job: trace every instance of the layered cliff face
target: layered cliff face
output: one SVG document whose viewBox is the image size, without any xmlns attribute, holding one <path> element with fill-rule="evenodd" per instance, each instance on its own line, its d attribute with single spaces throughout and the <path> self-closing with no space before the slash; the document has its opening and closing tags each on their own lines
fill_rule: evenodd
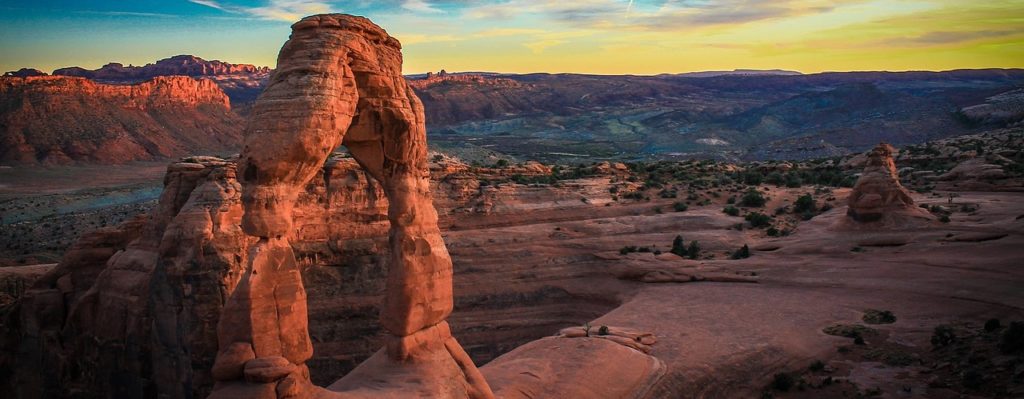
<svg viewBox="0 0 1024 399">
<path fill-rule="evenodd" d="M 0 162 L 19 164 L 33 163 L 62 164 L 79 161 L 105 163 L 118 163 L 184 155 L 191 152 L 234 151 L 240 141 L 242 121 L 231 109 L 228 97 L 211 81 L 179 76 L 157 78 L 134 85 L 114 85 L 98 83 L 84 78 L 46 76 L 38 77 L 0 79 Z"/>
</svg>

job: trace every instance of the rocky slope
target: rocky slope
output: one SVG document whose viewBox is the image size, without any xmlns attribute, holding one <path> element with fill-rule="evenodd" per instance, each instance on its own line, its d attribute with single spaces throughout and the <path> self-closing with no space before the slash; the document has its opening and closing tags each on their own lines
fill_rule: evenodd
<svg viewBox="0 0 1024 399">
<path fill-rule="evenodd" d="M 181 76 L 159 77 L 140 83 L 129 85 L 101 84 L 85 78 L 54 76 L 0 79 L 0 164 L 62 164 L 74 162 L 120 163 L 132 161 L 178 156 L 192 152 L 237 151 L 243 120 L 231 111 L 229 100 L 223 91 L 210 81 Z"/>
<path fill-rule="evenodd" d="M 572 162 L 583 160 L 683 159 L 690 157 L 715 158 L 730 160 L 806 159 L 862 152 L 882 140 L 898 145 L 915 144 L 1012 124 L 1019 120 L 1019 93 L 1014 91 L 1024 86 L 1024 73 L 1020 70 L 971 70 L 939 72 L 861 72 L 784 76 L 601 76 L 566 74 L 494 75 L 487 78 L 514 81 L 520 86 L 501 85 L 486 81 L 454 81 L 417 90 L 426 107 L 432 140 L 441 147 L 498 149 L 515 157 L 550 162 Z"/>
</svg>

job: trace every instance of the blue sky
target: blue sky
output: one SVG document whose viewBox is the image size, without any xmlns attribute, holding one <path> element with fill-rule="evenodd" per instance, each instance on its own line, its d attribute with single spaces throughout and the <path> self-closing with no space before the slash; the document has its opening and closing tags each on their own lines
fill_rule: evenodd
<svg viewBox="0 0 1024 399">
<path fill-rule="evenodd" d="M 634 0 L 386 0 L 382 1 L 274 0 L 167 0 L 109 1 L 5 0 L 0 7 L 0 71 L 32 66 L 46 71 L 72 65 L 95 68 L 112 61 L 138 65 L 177 54 L 192 54 L 209 59 L 273 66 L 279 48 L 287 38 L 290 24 L 305 15 L 324 12 L 342 12 L 367 16 L 396 36 L 404 44 L 407 74 L 446 68 L 451 71 L 629 73 L 647 74 L 744 68 L 778 68 L 804 71 L 944 69 L 1024 66 L 1024 0 L 987 1 L 935 0 Z"/>
</svg>

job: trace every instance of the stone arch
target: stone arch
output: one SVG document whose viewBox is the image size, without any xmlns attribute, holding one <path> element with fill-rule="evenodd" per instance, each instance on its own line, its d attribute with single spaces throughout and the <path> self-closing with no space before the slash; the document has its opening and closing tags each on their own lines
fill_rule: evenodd
<svg viewBox="0 0 1024 399">
<path fill-rule="evenodd" d="M 293 33 L 280 52 L 277 70 L 253 108 L 239 161 L 244 213 L 242 227 L 246 234 L 257 238 L 240 283 L 228 299 L 218 326 L 219 352 L 213 373 L 217 383 L 212 397 L 253 396 L 254 389 L 275 393 L 266 397 L 309 397 L 324 391 L 311 385 L 305 363 L 312 355 L 304 287 L 288 238 L 292 231 L 292 208 L 299 192 L 313 178 L 334 149 L 343 142 L 368 173 L 381 182 L 388 200 L 390 262 L 380 323 L 387 333 L 386 347 L 363 366 L 380 368 L 382 374 L 395 373 L 405 380 L 417 370 L 432 370 L 420 383 L 432 386 L 434 397 L 493 397 L 478 370 L 450 333 L 446 320 L 452 309 L 452 263 L 437 225 L 437 214 L 430 197 L 425 121 L 422 104 L 401 75 L 401 47 L 397 40 L 365 18 L 334 14 L 307 17 L 293 25 Z M 351 379 L 332 386 L 333 392 L 349 397 L 362 395 L 379 396 L 383 387 L 366 388 Z"/>
</svg>

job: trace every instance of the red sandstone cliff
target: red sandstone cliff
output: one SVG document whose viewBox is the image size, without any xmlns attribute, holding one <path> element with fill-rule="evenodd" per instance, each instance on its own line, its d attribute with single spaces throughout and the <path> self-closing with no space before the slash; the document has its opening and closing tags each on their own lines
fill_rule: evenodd
<svg viewBox="0 0 1024 399">
<path fill-rule="evenodd" d="M 49 76 L 0 79 L 0 163 L 38 163 L 61 164 L 79 161 L 106 163 L 118 163 L 184 155 L 191 152 L 235 151 L 239 143 L 243 120 L 231 110 L 228 98 L 218 86 L 209 80 L 199 80 L 184 76 L 160 77 L 138 84 L 128 85 L 101 84 L 84 78 Z"/>
</svg>

